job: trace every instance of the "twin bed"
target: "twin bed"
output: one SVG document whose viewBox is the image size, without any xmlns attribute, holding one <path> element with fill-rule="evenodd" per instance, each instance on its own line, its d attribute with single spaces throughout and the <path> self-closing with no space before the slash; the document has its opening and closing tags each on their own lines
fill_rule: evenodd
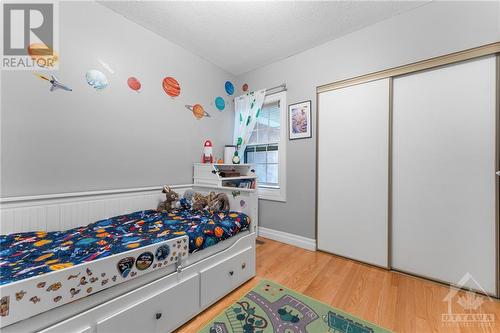
<svg viewBox="0 0 500 333">
<path fill-rule="evenodd" d="M 87 207 L 89 216 L 95 215 L 99 208 L 117 201 L 122 203 L 121 211 L 126 213 L 62 231 L 52 231 L 48 228 L 29 232 L 12 232 L 0 237 L 0 326 L 4 332 L 13 331 L 76 332 L 149 331 L 166 332 L 175 328 L 255 274 L 255 228 L 257 217 L 257 198 L 254 190 L 236 190 L 189 185 L 175 188 L 181 194 L 188 189 L 203 193 L 212 191 L 225 193 L 230 199 L 230 211 L 197 211 L 179 208 L 169 213 L 148 209 L 131 212 L 124 202 L 133 203 L 135 198 L 146 208 L 156 207 L 162 195 L 154 189 L 129 193 L 110 193 L 71 198 L 66 197 L 49 199 L 49 202 L 17 199 L 2 203 L 2 231 L 13 227 L 16 217 L 38 210 L 48 223 L 48 211 L 53 208 L 76 210 L 83 205 Z M 175 310 L 169 305 L 174 301 L 178 304 Z M 168 311 L 164 315 L 161 311 L 162 307 Z M 139 310 L 138 318 L 132 314 Z M 109 214 L 101 210 L 100 215 Z M 180 299 L 174 299 L 178 292 Z"/>
</svg>

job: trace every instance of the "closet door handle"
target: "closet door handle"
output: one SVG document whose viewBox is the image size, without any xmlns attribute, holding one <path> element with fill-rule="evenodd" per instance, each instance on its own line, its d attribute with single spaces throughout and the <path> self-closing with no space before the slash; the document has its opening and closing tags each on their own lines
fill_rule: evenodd
<svg viewBox="0 0 500 333">
<path fill-rule="evenodd" d="M 162 317 L 162 313 L 160 312 L 156 313 L 155 316 L 156 320 L 158 320 Z"/>
</svg>

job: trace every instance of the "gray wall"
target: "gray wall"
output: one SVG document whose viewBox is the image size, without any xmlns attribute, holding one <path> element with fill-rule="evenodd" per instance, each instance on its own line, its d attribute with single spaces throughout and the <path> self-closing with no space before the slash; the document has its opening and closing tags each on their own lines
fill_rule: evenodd
<svg viewBox="0 0 500 333">
<path fill-rule="evenodd" d="M 235 79 L 230 74 L 116 14 L 103 6 L 90 2 L 81 3 L 63 2 L 60 6 L 60 52 L 62 63 L 56 75 L 73 88 L 73 92 L 48 92 L 49 85 L 29 72 L 3 72 L 1 80 L 1 197 L 150 186 L 166 183 L 178 184 L 191 182 L 193 161 L 199 161 L 203 139 L 211 137 L 216 147 L 216 153 L 221 154 L 221 147 L 232 139 L 233 105 L 219 113 L 212 104 L 215 96 L 224 95 L 223 84 L 228 79 Z M 312 99 L 315 114 L 315 88 L 319 85 L 440 55 L 500 40 L 500 6 L 498 2 L 434 2 L 417 9 L 251 72 L 240 76 L 236 88 L 247 82 L 252 90 L 274 86 L 286 81 L 288 88 L 288 104 Z M 287 155 L 287 203 L 260 200 L 260 222 L 262 226 L 311 238 L 315 238 L 315 140 L 316 128 L 314 122 L 313 139 L 289 141 Z M 85 82 L 84 73 L 91 68 L 99 69 L 108 76 L 111 85 L 102 92 L 93 91 Z M 168 75 L 176 77 L 182 85 L 181 97 L 174 100 L 165 95 L 161 87 L 161 80 Z M 201 103 L 212 116 L 198 121 L 184 108 L 184 104 Z M 125 84 L 128 75 L 141 78 L 143 88 L 140 95 L 130 91 Z M 96 59 L 102 59 L 114 69 L 115 74 L 108 73 Z"/>
<path fill-rule="evenodd" d="M 316 86 L 437 56 L 498 41 L 500 41 L 500 2 L 433 2 L 417 9 L 356 32 L 238 77 L 239 84 L 248 83 L 251 89 L 270 87 L 285 82 L 288 88 L 288 104 L 312 99 L 313 114 L 315 118 L 316 98 L 315 92 Z M 315 239 L 315 174 L 316 127 L 314 118 L 313 139 L 290 141 L 287 147 L 287 203 L 260 200 L 260 225 L 269 228 Z"/>
<path fill-rule="evenodd" d="M 64 83 L 72 87 L 74 92 L 58 91 L 50 93 L 48 83 L 36 77 L 29 71 L 2 72 L 1 82 L 1 197 L 152 186 L 168 183 L 173 184 L 192 182 L 192 163 L 200 160 L 204 138 L 213 139 L 217 155 L 221 156 L 223 145 L 232 141 L 233 101 L 222 113 L 216 110 L 213 101 L 217 95 L 225 96 L 224 81 L 235 79 L 232 75 L 94 2 L 61 2 L 60 7 L 60 68 L 54 74 Z M 84 74 L 90 69 L 98 69 L 107 75 L 110 85 L 104 91 L 96 91 L 87 85 Z M 181 84 L 181 94 L 175 101 L 164 93 L 161 84 L 164 76 L 175 76 Z M 201 103 L 213 117 L 197 120 L 183 105 Z M 133 92 L 125 85 L 128 76 L 136 76 L 141 80 L 143 87 L 140 93 Z M 104 60 L 116 73 L 111 75 L 97 60 Z"/>
</svg>

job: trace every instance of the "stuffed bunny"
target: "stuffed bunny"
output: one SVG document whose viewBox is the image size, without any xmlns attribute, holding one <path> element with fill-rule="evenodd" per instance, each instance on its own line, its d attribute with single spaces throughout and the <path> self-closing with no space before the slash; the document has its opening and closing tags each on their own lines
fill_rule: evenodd
<svg viewBox="0 0 500 333">
<path fill-rule="evenodd" d="M 175 203 L 179 200 L 179 196 L 176 192 L 172 190 L 166 184 L 163 188 L 162 193 L 166 193 L 166 200 L 160 203 L 158 206 L 157 210 L 161 212 L 169 212 L 173 209 L 175 208 Z"/>
</svg>

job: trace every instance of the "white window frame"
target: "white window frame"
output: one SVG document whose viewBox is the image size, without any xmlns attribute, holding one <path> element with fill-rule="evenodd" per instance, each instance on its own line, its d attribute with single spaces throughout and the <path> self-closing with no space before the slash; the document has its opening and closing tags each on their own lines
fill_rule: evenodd
<svg viewBox="0 0 500 333">
<path fill-rule="evenodd" d="M 287 114 L 286 91 L 267 95 L 264 100 L 264 104 L 274 103 L 279 101 L 280 109 L 280 141 L 278 145 L 278 180 L 279 188 L 273 187 L 267 187 L 258 185 L 258 189 L 259 199 L 286 202 L 286 147 L 288 139 L 287 132 Z"/>
</svg>

